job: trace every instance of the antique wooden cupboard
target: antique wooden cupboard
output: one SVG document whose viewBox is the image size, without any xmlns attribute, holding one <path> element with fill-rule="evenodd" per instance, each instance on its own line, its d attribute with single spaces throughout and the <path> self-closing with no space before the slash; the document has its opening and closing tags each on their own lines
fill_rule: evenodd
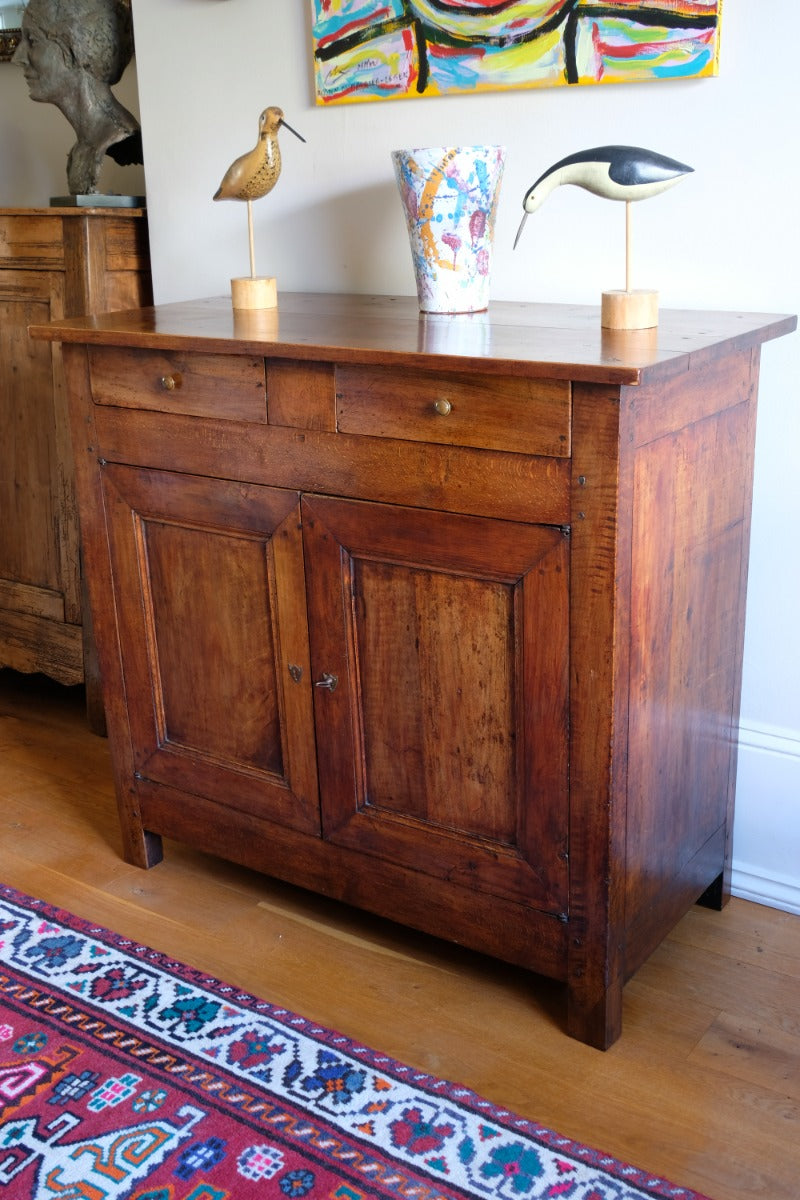
<svg viewBox="0 0 800 1200">
<path fill-rule="evenodd" d="M 28 325 L 68 316 L 141 306 L 151 301 L 146 219 L 143 210 L 55 208 L 41 209 L 0 209 L 0 665 L 27 672 L 40 672 L 69 685 L 87 680 L 91 709 L 100 705 L 95 672 L 85 632 L 79 557 L 79 537 L 60 349 L 29 340 Z"/>
<path fill-rule="evenodd" d="M 757 382 L 761 342 L 793 330 L 794 317 L 665 311 L 658 331 L 605 335 L 594 309 L 503 303 L 476 317 L 422 317 L 407 299 L 288 294 L 273 313 L 233 314 L 225 298 L 61 323 L 35 335 L 63 341 L 87 565 L 127 858 L 145 867 L 158 861 L 163 834 L 564 981 L 570 1033 L 606 1048 L 620 1033 L 622 986 L 692 902 L 724 903 L 729 875 Z"/>
</svg>

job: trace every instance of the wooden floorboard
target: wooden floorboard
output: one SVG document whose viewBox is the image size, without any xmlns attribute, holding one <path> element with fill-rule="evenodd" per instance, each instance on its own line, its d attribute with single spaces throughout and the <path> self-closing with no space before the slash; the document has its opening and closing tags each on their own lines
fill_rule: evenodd
<svg viewBox="0 0 800 1200">
<path fill-rule="evenodd" d="M 717 1200 L 797 1200 L 800 1195 L 800 918 L 734 899 L 722 914 L 695 907 L 625 987 L 623 1038 L 604 1055 L 565 1037 L 562 989 L 548 981 L 168 842 L 163 863 L 146 873 L 121 861 L 107 744 L 86 727 L 81 689 L 65 689 L 42 679 L 0 670 L 0 879 L 301 1013 L 428 1072 L 465 1084 L 494 1102 Z"/>
</svg>

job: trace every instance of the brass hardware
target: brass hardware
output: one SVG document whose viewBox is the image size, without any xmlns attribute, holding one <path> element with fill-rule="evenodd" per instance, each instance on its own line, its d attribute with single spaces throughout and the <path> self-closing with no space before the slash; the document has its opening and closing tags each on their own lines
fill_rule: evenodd
<svg viewBox="0 0 800 1200">
<path fill-rule="evenodd" d="M 433 406 L 435 411 L 440 415 L 444 416 L 449 415 L 452 410 L 452 403 L 446 398 L 443 397 L 436 400 Z"/>
<path fill-rule="evenodd" d="M 315 681 L 315 686 L 319 688 L 323 688 L 332 692 L 335 690 L 338 684 L 338 676 L 328 672 L 324 672 L 320 680 Z"/>
<path fill-rule="evenodd" d="M 175 375 L 169 375 L 161 377 L 161 384 L 163 389 L 169 391 L 177 389 L 181 384 L 181 376 L 177 374 Z"/>
<path fill-rule="evenodd" d="M 302 677 L 303 671 L 302 667 L 295 664 L 288 664 L 288 671 L 292 679 L 295 683 L 299 683 Z"/>
</svg>

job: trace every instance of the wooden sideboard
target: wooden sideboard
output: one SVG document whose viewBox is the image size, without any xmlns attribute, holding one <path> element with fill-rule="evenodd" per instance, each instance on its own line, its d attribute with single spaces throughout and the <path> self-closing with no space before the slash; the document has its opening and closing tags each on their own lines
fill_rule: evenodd
<svg viewBox="0 0 800 1200">
<path fill-rule="evenodd" d="M 141 306 L 151 301 L 146 219 L 143 210 L 49 208 L 45 209 L 0 209 L 0 665 L 26 672 L 41 672 L 69 685 L 86 680 L 91 714 L 100 698 L 89 640 L 85 638 L 79 555 L 79 537 L 60 349 L 29 340 L 27 326 L 68 316 Z M 102 714 L 94 712 L 93 724 L 102 725 Z"/>
<path fill-rule="evenodd" d="M 233 314 L 227 299 L 166 306 L 36 329 L 35 336 L 63 342 L 88 580 L 101 663 L 126 858 L 145 867 L 157 862 L 164 835 L 542 973 L 566 984 L 568 1032 L 603 1049 L 620 1034 L 623 984 L 695 900 L 721 906 L 728 894 L 758 368 L 761 343 L 792 331 L 795 317 L 662 311 L 659 330 L 625 334 L 601 332 L 597 309 L 505 303 L 472 317 L 421 317 L 411 299 L 286 294 L 274 313 Z"/>
</svg>

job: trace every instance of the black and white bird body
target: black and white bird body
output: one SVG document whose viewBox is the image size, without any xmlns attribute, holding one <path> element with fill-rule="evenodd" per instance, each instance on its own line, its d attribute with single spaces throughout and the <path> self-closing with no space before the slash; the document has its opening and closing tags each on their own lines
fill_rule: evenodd
<svg viewBox="0 0 800 1200">
<path fill-rule="evenodd" d="M 527 217 L 538 209 L 556 187 L 572 184 L 603 198 L 628 202 L 646 199 L 670 188 L 694 168 L 651 150 L 631 146 L 611 145 L 592 148 L 572 154 L 558 161 L 545 171 L 527 191 L 523 200 L 523 216 L 513 244 L 516 248 Z"/>
</svg>

